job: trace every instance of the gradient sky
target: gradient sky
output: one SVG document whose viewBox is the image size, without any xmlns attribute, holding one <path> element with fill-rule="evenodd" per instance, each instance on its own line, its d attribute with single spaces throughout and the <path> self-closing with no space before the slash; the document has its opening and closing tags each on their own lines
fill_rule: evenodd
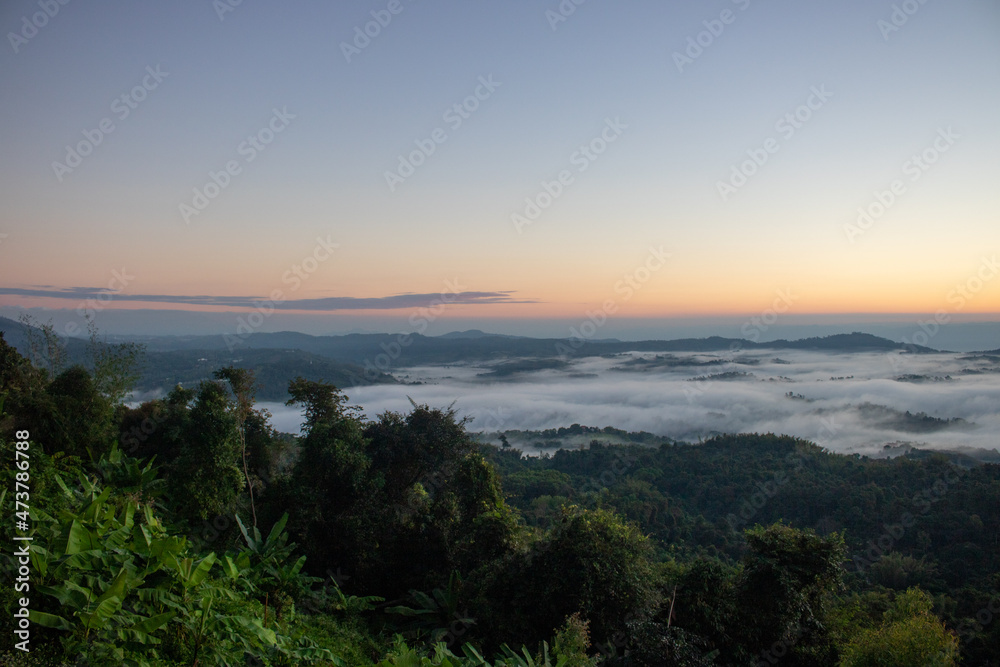
<svg viewBox="0 0 1000 667">
<path fill-rule="evenodd" d="M 581 319 L 610 303 L 622 318 L 752 317 L 780 304 L 786 315 L 947 312 L 950 317 L 1000 320 L 1000 280 L 992 263 L 1000 249 L 1000 6 L 994 0 L 942 1 L 894 3 L 725 0 L 696 3 L 588 0 L 558 23 L 559 2 L 426 0 L 351 2 L 107 2 L 95 5 L 70 1 L 48 19 L 36 1 L 9 0 L 0 7 L 0 77 L 5 97 L 0 112 L 0 306 L 5 315 L 25 306 L 72 310 L 102 297 L 100 309 L 176 309 L 175 325 L 215 311 L 239 313 L 263 297 L 284 314 L 307 314 L 329 331 L 345 331 L 376 316 L 403 323 L 443 292 L 453 301 L 438 316 L 518 334 L 517 320 Z M 186 220 L 179 209 L 232 161 L 239 171 L 204 210 Z M 447 139 L 392 191 L 385 174 L 432 136 Z M 511 221 L 566 169 L 567 185 L 530 225 Z M 114 127 L 70 173 L 53 167 L 106 120 Z M 348 60 L 343 47 L 389 6 L 400 11 Z M 724 197 L 718 187 L 755 153 L 768 159 Z M 895 200 L 865 228 L 856 227 L 859 207 L 878 212 L 878 195 Z M 243 143 L 269 125 L 282 128 L 260 152 Z M 603 134 L 615 140 L 591 160 L 577 151 Z M 148 87 L 130 109 L 118 99 L 145 81 Z M 676 55 L 701 40 L 702 50 L 679 68 Z M 479 91 L 466 118 L 447 112 Z M 923 154 L 936 161 L 921 168 L 911 161 Z M 796 128 L 779 120 L 800 113 Z"/>
</svg>

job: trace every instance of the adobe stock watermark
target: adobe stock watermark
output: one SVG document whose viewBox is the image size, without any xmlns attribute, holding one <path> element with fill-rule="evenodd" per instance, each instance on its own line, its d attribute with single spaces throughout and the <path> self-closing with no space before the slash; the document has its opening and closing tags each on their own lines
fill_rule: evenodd
<svg viewBox="0 0 1000 667">
<path fill-rule="evenodd" d="M 963 642 L 969 642 L 973 640 L 977 634 L 982 632 L 991 625 L 997 616 L 1000 616 L 1000 596 L 994 595 L 990 599 L 983 607 L 979 609 L 973 619 L 963 619 L 956 630 Z M 988 663 L 982 667 L 989 667 Z"/>
<path fill-rule="evenodd" d="M 995 253 L 990 257 L 982 257 L 980 264 L 974 272 L 964 281 L 958 283 L 946 294 L 945 299 L 952 307 L 951 312 L 940 308 L 929 319 L 917 321 L 918 329 L 909 336 L 903 336 L 902 341 L 906 347 L 905 352 L 891 351 L 886 353 L 886 357 L 894 372 L 898 372 L 906 363 L 906 353 L 914 353 L 919 351 L 919 347 L 927 347 L 942 328 L 951 322 L 951 313 L 959 313 L 971 301 L 1000 273 L 1000 264 Z"/>
<path fill-rule="evenodd" d="M 783 638 L 772 643 L 770 647 L 761 651 L 759 655 L 759 659 L 755 664 L 759 667 L 765 667 L 776 664 L 786 656 L 789 652 L 805 634 L 805 629 L 802 624 L 796 624 L 795 629 L 790 637 Z"/>
<path fill-rule="evenodd" d="M 759 342 L 760 336 L 776 323 L 781 315 L 787 312 L 799 298 L 790 287 L 777 291 L 770 307 L 763 309 L 758 316 L 750 317 L 741 327 L 739 332 L 751 342 Z M 694 380 L 688 382 L 684 389 L 684 393 L 688 403 L 692 404 L 703 396 L 712 388 L 718 386 L 716 382 L 704 380 Z M 734 372 L 740 369 L 735 357 L 743 350 L 743 341 L 735 341 L 730 346 L 728 351 L 731 356 L 723 368 L 725 372 Z"/>
<path fill-rule="evenodd" d="M 152 415 L 145 417 L 139 425 L 133 425 L 131 431 L 122 431 L 119 437 L 120 444 L 125 448 L 124 453 L 134 455 L 138 450 L 141 444 L 147 440 L 163 423 L 169 419 L 169 412 L 158 401 L 153 408 Z"/>
<path fill-rule="evenodd" d="M 876 22 L 876 26 L 879 30 L 883 37 L 884 41 L 888 42 L 890 34 L 898 31 L 909 21 L 910 17 L 914 16 L 929 0 L 904 0 L 899 4 L 893 4 L 891 13 L 888 20 L 884 19 L 880 19 Z"/>
<path fill-rule="evenodd" d="M 414 140 L 416 148 L 405 155 L 399 154 L 397 168 L 392 171 L 386 170 L 383 174 L 390 192 L 394 193 L 399 185 L 414 174 L 436 151 L 438 146 L 445 143 L 449 138 L 449 132 L 455 132 L 477 111 L 482 103 L 489 99 L 502 84 L 494 80 L 492 74 L 478 77 L 478 84 L 472 93 L 461 101 L 450 106 L 442 113 L 442 119 L 448 126 L 448 130 L 438 127 L 431 131 L 428 137 Z"/>
<path fill-rule="evenodd" d="M 84 138 L 74 145 L 66 145 L 64 162 L 52 161 L 52 168 L 57 179 L 61 184 L 67 174 L 71 173 L 82 164 L 84 159 L 93 153 L 97 146 L 101 145 L 106 137 L 115 131 L 116 127 L 113 117 L 105 117 L 99 121 L 95 129 L 84 129 L 82 133 Z M 154 90 L 158 87 L 170 73 L 161 70 L 161 65 L 145 67 L 146 74 L 139 83 L 113 100 L 110 105 L 110 110 L 120 122 L 125 121 L 149 95 Z"/>
<path fill-rule="evenodd" d="M 555 32 L 560 24 L 566 22 L 570 16 L 574 14 L 578 7 L 584 4 L 588 0 L 561 0 L 555 10 L 550 9 L 545 11 L 545 17 L 549 24 L 552 31 Z"/>
<path fill-rule="evenodd" d="M 806 458 L 801 452 L 795 451 L 788 454 L 784 459 L 784 464 L 789 470 L 776 470 L 769 480 L 759 482 L 755 485 L 756 489 L 739 507 L 737 512 L 727 515 L 726 521 L 731 531 L 738 533 L 756 517 L 758 513 L 778 492 L 797 473 L 805 466 Z M 840 431 L 840 427 L 836 424 L 833 418 L 823 418 L 817 431 L 816 442 L 820 443 L 822 438 L 834 435 Z"/>
<path fill-rule="evenodd" d="M 100 290 L 96 296 L 79 302 L 75 312 L 82 320 L 87 321 L 103 310 L 135 279 L 134 275 L 128 274 L 124 266 L 119 270 L 111 270 L 111 276 L 106 289 Z M 80 325 L 75 321 L 69 321 L 64 327 L 64 334 L 68 337 L 73 337 L 82 332 Z"/>
<path fill-rule="evenodd" d="M 241 6 L 244 0 L 213 0 L 212 6 L 221 22 L 224 22 L 227 14 L 235 11 L 237 7 Z"/>
<path fill-rule="evenodd" d="M 866 206 L 862 206 L 857 209 L 858 215 L 854 224 L 845 224 L 843 229 L 849 241 L 853 244 L 857 238 L 867 232 L 907 191 L 907 186 L 902 178 L 897 178 L 890 183 L 887 189 L 873 192 L 874 199 Z M 920 152 L 912 155 L 901 166 L 902 174 L 912 183 L 917 182 L 961 137 L 949 126 L 945 128 L 938 128 L 936 137 L 931 144 Z"/>
<path fill-rule="evenodd" d="M 445 289 L 425 307 L 419 308 L 409 316 L 408 321 L 414 332 L 396 334 L 395 340 L 389 343 L 380 343 L 380 348 L 384 351 L 375 356 L 374 361 L 366 358 L 363 363 L 365 379 L 369 382 L 374 382 L 379 379 L 380 373 L 387 372 L 395 361 L 402 355 L 403 350 L 413 344 L 413 334 L 422 334 L 427 330 L 428 326 L 444 313 L 446 306 L 458 300 L 467 287 L 460 284 L 457 278 L 453 280 L 444 280 Z"/>
<path fill-rule="evenodd" d="M 70 319 L 63 327 L 63 335 L 67 337 L 76 337 L 84 332 L 85 327 L 89 327 L 97 313 L 103 311 L 136 277 L 127 273 L 126 268 L 122 267 L 121 271 L 113 269 L 106 288 L 99 288 L 94 290 L 95 296 L 80 301 L 76 307 L 75 312 L 79 319 Z M 38 352 L 41 359 L 50 364 L 54 361 L 49 355 L 47 348 Z M 22 321 L 22 323 L 31 325 L 31 321 Z M 84 327 L 80 326 L 80 321 L 85 322 Z"/>
<path fill-rule="evenodd" d="M 362 26 L 355 26 L 353 33 L 353 38 L 350 42 L 342 41 L 339 46 L 349 65 L 355 56 L 360 55 L 382 32 L 386 28 L 390 25 L 394 17 L 402 13 L 406 7 L 398 0 L 389 0 L 385 8 L 371 11 L 372 20 L 367 22 Z"/>
<path fill-rule="evenodd" d="M 588 477 L 579 488 L 573 491 L 573 495 L 599 494 L 606 488 L 610 487 L 626 478 L 629 472 L 640 460 L 633 452 L 631 448 L 616 445 L 613 460 L 597 475 Z M 563 510 L 550 511 L 554 508 L 545 505 L 533 507 L 532 517 L 535 521 L 535 525 L 545 530 L 553 530 L 560 522 Z M 553 546 L 552 541 L 547 540 L 535 543 L 527 555 L 527 559 L 530 564 L 534 559 L 547 553 Z M 654 507 L 651 511 L 654 515 L 657 511 Z"/>
<path fill-rule="evenodd" d="M 877 538 L 868 541 L 867 547 L 861 555 L 856 554 L 851 557 L 857 572 L 862 573 L 880 560 L 894 548 L 910 528 L 916 525 L 918 517 L 929 514 L 932 506 L 943 498 L 949 490 L 959 483 L 968 471 L 958 466 L 952 466 L 947 472 L 941 475 L 927 488 L 914 495 L 912 502 L 916 515 L 909 511 L 901 513 L 898 523 L 883 525 L 884 530 Z"/>
<path fill-rule="evenodd" d="M 286 292 L 280 288 L 275 288 L 267 298 L 254 303 L 255 309 L 246 316 L 238 316 L 235 334 L 223 333 L 223 339 L 228 350 L 232 352 L 238 344 L 246 340 L 255 331 L 260 328 L 273 313 L 277 305 L 285 301 L 287 297 Z M 327 261 L 340 246 L 332 242 L 329 233 L 325 239 L 317 236 L 315 246 L 311 252 L 286 270 L 281 277 L 282 284 L 289 286 L 291 292 L 298 290 L 311 275 L 316 272 L 321 264 Z"/>
<path fill-rule="evenodd" d="M 495 409 L 489 408 L 474 408 L 467 413 L 471 419 L 471 423 L 478 428 L 481 428 L 483 433 L 500 431 L 507 422 L 510 416 L 502 405 Z"/>
<path fill-rule="evenodd" d="M 726 9 L 721 11 L 718 17 L 701 21 L 705 29 L 687 38 L 687 44 L 683 51 L 674 51 L 672 57 L 679 73 L 683 73 L 685 67 L 693 64 L 724 32 L 727 26 L 734 23 L 738 15 L 731 9 Z M 745 11 L 751 4 L 751 0 L 731 0 L 741 11 Z"/>
<path fill-rule="evenodd" d="M 186 202 L 179 203 L 179 212 L 186 225 L 190 223 L 192 217 L 199 215 L 232 183 L 232 179 L 242 173 L 244 165 L 253 162 L 275 139 L 277 135 L 283 132 L 296 117 L 287 111 L 287 106 L 280 110 L 273 108 L 271 117 L 266 125 L 239 144 L 236 150 L 237 154 L 243 158 L 242 162 L 236 159 L 232 159 L 226 162 L 221 170 L 208 172 L 209 180 L 201 188 L 197 187 L 193 188 L 193 195 L 190 205 Z"/>
<path fill-rule="evenodd" d="M 70 0 L 38 0 L 37 5 L 41 9 L 30 16 L 22 16 L 20 31 L 16 32 L 8 32 L 8 38 L 15 54 L 19 53 L 20 48 L 25 45 L 59 13 L 61 7 L 67 5 Z"/>
<path fill-rule="evenodd" d="M 572 356 L 590 340 L 595 337 L 597 333 L 607 322 L 610 316 L 616 313 L 621 305 L 628 302 L 651 279 L 652 275 L 662 269 L 672 254 L 664 251 L 662 246 L 655 248 L 650 246 L 645 261 L 625 275 L 613 285 L 613 290 L 621 299 L 611 298 L 604 301 L 599 309 L 586 311 L 586 318 L 576 326 L 571 326 L 569 330 L 570 336 L 564 341 L 558 341 L 555 345 L 556 352 L 564 361 Z"/>
<path fill-rule="evenodd" d="M 790 476 L 801 470 L 804 465 L 804 458 L 800 452 L 791 452 L 784 459 L 785 466 L 790 467 L 790 471 L 782 470 L 775 471 L 770 479 L 759 482 L 755 485 L 756 490 L 740 505 L 736 512 L 731 512 L 725 519 L 732 532 L 739 533 L 778 492 L 790 480 Z"/>
<path fill-rule="evenodd" d="M 741 326 L 740 332 L 745 339 L 755 343 L 760 341 L 760 336 L 777 323 L 780 315 L 787 312 L 798 298 L 789 287 L 782 290 L 778 290 L 771 306 L 762 310 L 759 316 L 753 316 Z"/>
<path fill-rule="evenodd" d="M 825 84 L 810 87 L 810 93 L 803 104 L 779 118 L 773 126 L 782 138 L 768 137 L 759 148 L 748 149 L 746 153 L 749 158 L 740 163 L 731 165 L 730 177 L 726 181 L 718 180 L 716 186 L 723 202 L 745 185 L 769 160 L 771 156 L 777 153 L 781 147 L 781 141 L 788 141 L 812 118 L 814 113 L 821 109 L 829 99 L 833 97 L 833 93 L 827 90 Z"/>
<path fill-rule="evenodd" d="M 525 198 L 525 207 L 519 212 L 512 213 L 510 219 L 518 234 L 523 233 L 523 228 L 534 223 L 546 209 L 562 196 L 566 188 L 574 183 L 576 178 L 571 169 L 562 169 L 552 181 L 541 180 L 541 190 L 534 196 Z M 569 159 L 570 166 L 576 168 L 577 173 L 583 173 L 607 150 L 609 146 L 620 138 L 629 125 L 623 124 L 618 116 L 614 120 L 606 118 L 604 127 L 599 134 L 573 152 Z"/>
<path fill-rule="evenodd" d="M 605 488 L 610 487 L 625 477 L 629 470 L 640 460 L 633 453 L 625 449 L 618 449 L 615 453 L 613 462 L 598 475 L 589 477 L 579 490 L 582 493 L 599 493 Z"/>
<path fill-rule="evenodd" d="M 297 601 L 297 607 L 306 611 L 311 614 L 323 613 L 329 603 L 329 598 L 334 591 L 341 589 L 348 580 L 352 578 L 341 566 L 337 566 L 336 571 L 331 568 L 326 569 L 326 578 L 318 588 L 311 589 Z"/>
<path fill-rule="evenodd" d="M 75 312 L 81 317 L 85 319 L 92 316 L 101 311 L 112 301 L 114 297 L 122 292 L 136 276 L 127 274 L 125 267 L 122 267 L 121 271 L 116 270 L 112 270 L 112 277 L 109 281 L 107 291 L 103 290 L 95 297 L 81 301 Z"/>
</svg>

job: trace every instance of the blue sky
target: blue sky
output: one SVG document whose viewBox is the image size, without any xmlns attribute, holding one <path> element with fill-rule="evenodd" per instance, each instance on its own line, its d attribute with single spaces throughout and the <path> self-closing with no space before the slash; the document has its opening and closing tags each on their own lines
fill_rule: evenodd
<svg viewBox="0 0 1000 667">
<path fill-rule="evenodd" d="M 74 311 L 87 289 L 108 291 L 104 312 L 174 308 L 176 326 L 204 322 L 204 313 L 238 313 L 246 300 L 327 305 L 263 327 L 334 331 L 405 326 L 417 299 L 462 285 L 461 293 L 509 296 L 449 302 L 441 318 L 515 334 L 540 321 L 576 321 L 611 301 L 617 318 L 656 321 L 751 317 L 769 308 L 782 289 L 798 295 L 783 317 L 931 314 L 1000 321 L 1000 281 L 989 275 L 999 238 L 1000 7 L 994 2 L 730 2 L 677 3 L 585 1 L 556 23 L 559 2 L 244 2 L 220 14 L 221 2 L 65 4 L 43 22 L 44 3 L 15 0 L 0 8 L 0 76 L 6 92 L 0 115 L 0 314 L 27 308 Z M 391 190 L 385 176 L 415 151 L 433 144 L 434 152 Z M 67 149 L 91 140 L 101 141 L 68 172 Z M 348 59 L 344 49 L 366 26 L 375 36 Z M 194 214 L 213 177 L 225 185 Z M 881 196 L 885 211 L 859 226 L 858 209 L 878 213 Z M 671 258 L 643 273 L 656 249 Z M 623 277 L 637 279 L 641 289 L 615 290 Z M 122 269 L 131 279 L 110 284 Z"/>
</svg>

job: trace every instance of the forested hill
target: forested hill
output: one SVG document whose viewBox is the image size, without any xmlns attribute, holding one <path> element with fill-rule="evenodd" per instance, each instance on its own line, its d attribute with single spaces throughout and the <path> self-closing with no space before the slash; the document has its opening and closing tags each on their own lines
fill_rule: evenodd
<svg viewBox="0 0 1000 667">
<path fill-rule="evenodd" d="M 262 400 L 284 400 L 287 396 L 288 383 L 298 376 L 310 380 L 323 380 L 344 388 L 364 385 L 396 383 L 393 377 L 374 368 L 365 369 L 360 365 L 293 348 L 243 348 L 231 351 L 224 346 L 204 349 L 144 350 L 137 367 L 138 373 L 134 387 L 138 396 L 164 393 L 175 386 L 194 387 L 203 381 L 212 380 L 214 371 L 227 366 L 254 369 L 259 386 L 257 397 Z M 44 328 L 30 326 L 0 317 L 0 330 L 9 344 L 25 356 L 36 358 L 36 362 L 51 367 L 64 367 L 76 364 L 91 365 L 95 349 L 108 349 L 114 346 L 98 338 L 92 341 L 57 336 L 59 359 L 47 359 L 50 349 Z"/>
<path fill-rule="evenodd" d="M 856 332 L 795 340 L 781 340 L 763 343 L 742 339 L 718 337 L 636 341 L 578 338 L 550 339 L 496 335 L 474 331 L 453 333 L 435 337 L 418 334 L 354 334 L 330 336 L 315 336 L 294 332 L 238 334 L 203 336 L 136 336 L 129 339 L 144 345 L 148 352 L 187 352 L 205 357 L 207 351 L 226 351 L 234 354 L 249 349 L 297 350 L 339 361 L 357 364 L 372 371 L 418 364 L 449 363 L 524 357 L 548 358 L 555 357 L 597 356 L 631 351 L 648 352 L 723 352 L 778 349 L 838 352 L 880 352 L 903 351 L 914 353 L 930 353 L 936 351 L 930 348 L 900 343 L 869 334 Z M 0 317 L 0 330 L 6 333 L 9 343 L 24 353 L 27 338 L 22 324 Z M 70 343 L 82 350 L 84 342 L 75 340 Z"/>
<path fill-rule="evenodd" d="M 245 338 L 228 340 L 234 349 L 255 348 L 274 348 L 297 349 L 341 360 L 379 365 L 381 359 L 387 359 L 393 366 L 485 360 L 509 357 L 537 357 L 596 356 L 630 351 L 653 352 L 727 352 L 735 350 L 778 349 L 816 350 L 846 352 L 887 352 L 896 350 L 922 353 L 933 352 L 930 348 L 906 345 L 865 333 L 840 334 L 824 337 L 766 343 L 756 343 L 748 340 L 719 337 L 637 341 L 589 340 L 583 338 L 549 339 L 486 335 L 474 337 L 458 337 L 447 335 L 436 337 L 413 334 L 352 334 L 341 336 L 313 336 L 292 332 L 251 334 Z M 183 338 L 163 337 L 150 338 L 144 341 L 150 350 L 215 349 L 227 346 L 222 336 L 200 336 Z"/>
<path fill-rule="evenodd" d="M 909 512 L 916 520 L 883 551 L 921 560 L 920 566 L 892 573 L 902 583 L 930 586 L 937 592 L 978 582 L 985 585 L 1000 566 L 1000 464 L 982 464 L 969 457 L 917 451 L 887 460 L 831 453 L 807 441 L 785 436 L 743 434 L 720 436 L 695 445 L 665 443 L 657 447 L 634 445 L 611 446 L 594 441 L 587 449 L 561 449 L 541 458 L 520 456 L 515 449 L 492 448 L 490 458 L 497 466 L 512 502 L 530 519 L 547 507 L 589 499 L 588 494 L 596 492 L 602 506 L 609 507 L 636 521 L 670 552 L 702 553 L 737 559 L 745 547 L 740 531 L 747 526 L 783 521 L 824 534 L 843 531 L 854 564 L 864 557 L 869 540 L 877 541 L 882 532 Z M 870 565 L 858 573 L 868 578 Z M 876 567 L 876 578 L 888 573 Z"/>
<path fill-rule="evenodd" d="M 696 558 L 722 563 L 723 571 L 746 557 L 745 529 L 780 522 L 828 536 L 839 532 L 847 544 L 844 566 L 846 588 L 862 600 L 918 587 L 934 596 L 936 610 L 961 638 L 967 664 L 983 665 L 1000 655 L 1000 464 L 981 464 L 968 457 L 916 451 L 889 460 L 830 453 L 807 441 L 786 436 L 743 434 L 717 437 L 700 444 L 664 443 L 657 447 L 593 443 L 587 449 L 562 449 L 541 457 L 526 457 L 499 442 L 488 456 L 500 472 L 509 503 L 519 510 L 529 525 L 546 530 L 559 523 L 559 508 L 571 504 L 590 509 L 606 508 L 634 522 L 652 539 L 661 561 L 686 561 Z M 676 622 L 685 628 L 690 619 L 679 612 Z M 725 576 L 715 583 L 725 590 Z"/>
<path fill-rule="evenodd" d="M 313 336 L 296 332 L 260 333 L 245 335 L 128 337 L 129 341 L 145 349 L 135 387 L 140 397 L 165 392 L 177 384 L 192 388 L 224 366 L 254 369 L 261 387 L 258 397 L 263 400 L 283 400 L 288 382 L 300 376 L 308 380 L 323 380 L 344 388 L 398 382 L 389 372 L 406 366 L 515 359 L 532 369 L 564 364 L 572 357 L 608 355 L 631 351 L 650 352 L 694 352 L 727 354 L 758 349 L 809 350 L 831 352 L 887 352 L 930 353 L 933 349 L 909 346 L 864 333 L 839 334 L 826 337 L 764 343 L 722 337 L 629 342 L 613 340 L 541 339 L 488 334 L 474 330 L 435 337 L 397 334 L 355 334 L 340 336 Z M 0 317 L 0 328 L 10 345 L 26 356 L 46 355 L 46 333 L 60 343 L 63 357 L 56 365 L 86 364 L 93 353 L 88 348 L 109 346 L 103 339 L 89 342 L 80 338 L 66 338 L 42 325 L 31 326 Z M 517 370 L 516 364 L 495 368 L 491 373 L 496 376 Z M 49 364 L 49 360 L 35 359 L 37 363 Z"/>
<path fill-rule="evenodd" d="M 323 380 L 339 387 L 348 388 L 360 385 L 397 383 L 391 375 L 372 369 L 367 372 L 358 364 L 336 361 L 325 356 L 293 349 L 266 348 L 262 349 L 244 349 L 232 353 L 226 350 L 206 350 L 159 352 L 147 352 L 144 359 L 143 372 L 136 385 L 138 392 L 154 392 L 168 390 L 176 385 L 191 387 L 212 378 L 215 371 L 226 366 L 253 369 L 260 387 L 257 396 L 260 400 L 279 401 L 286 400 L 288 383 L 296 377 L 302 377 L 308 380 Z"/>
<path fill-rule="evenodd" d="M 332 384 L 298 378 L 287 387 L 291 402 L 303 407 L 306 421 L 299 437 L 275 433 L 268 412 L 254 406 L 254 371 L 226 366 L 196 388 L 175 387 L 168 395 L 133 407 L 123 404 L 132 378 L 133 348 L 111 346 L 90 371 L 79 365 L 56 371 L 32 365 L 0 337 L 0 452 L 13 464 L 0 468 L 0 501 L 9 516 L 5 537 L 31 536 L 29 566 L 8 551 L 0 555 L 4 576 L 30 578 L 30 592 L 0 587 L 0 624 L 8 638 L 26 628 L 17 615 L 28 609 L 31 661 L 7 646 L 0 650 L 0 664 L 180 665 L 209 664 L 483 667 L 695 667 L 779 664 L 795 667 L 892 665 L 896 667 L 983 665 L 1000 651 L 1000 465 L 959 466 L 940 456 L 878 460 L 832 454 L 807 441 L 784 436 L 749 434 L 718 437 L 696 445 L 658 441 L 648 434 L 601 429 L 605 442 L 540 458 L 525 458 L 497 433 L 498 448 L 474 439 L 454 411 L 422 405 L 368 419 Z M 15 482 L 29 489 L 15 498 Z"/>
</svg>

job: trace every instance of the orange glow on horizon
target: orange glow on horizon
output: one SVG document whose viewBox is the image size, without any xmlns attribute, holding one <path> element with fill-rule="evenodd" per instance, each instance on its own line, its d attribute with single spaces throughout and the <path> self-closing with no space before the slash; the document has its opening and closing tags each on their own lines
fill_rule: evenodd
<svg viewBox="0 0 1000 667">
<path fill-rule="evenodd" d="M 732 296 L 719 298 L 716 294 L 677 295 L 665 302 L 646 299 L 639 293 L 629 300 L 609 293 L 604 300 L 548 301 L 541 299 L 534 303 L 459 304 L 440 306 L 433 296 L 426 306 L 384 309 L 368 308 L 321 311 L 284 308 L 273 310 L 274 314 L 329 316 L 405 316 L 440 318 L 479 318 L 487 320 L 583 319 L 590 313 L 602 311 L 611 317 L 643 319 L 703 317 L 736 317 L 757 315 L 768 310 L 790 315 L 821 315 L 945 313 L 952 315 L 1000 316 L 1000 295 L 996 291 L 975 293 L 950 290 L 932 299 L 915 293 L 846 295 L 829 290 L 825 293 L 811 294 L 794 290 L 779 289 L 764 297 Z M 62 310 L 128 311 L 149 310 L 185 311 L 201 313 L 247 313 L 255 309 L 242 307 L 182 304 L 162 302 L 112 301 L 102 304 L 92 299 L 73 300 L 56 298 L 8 296 L 0 300 L 0 306 Z"/>
</svg>

